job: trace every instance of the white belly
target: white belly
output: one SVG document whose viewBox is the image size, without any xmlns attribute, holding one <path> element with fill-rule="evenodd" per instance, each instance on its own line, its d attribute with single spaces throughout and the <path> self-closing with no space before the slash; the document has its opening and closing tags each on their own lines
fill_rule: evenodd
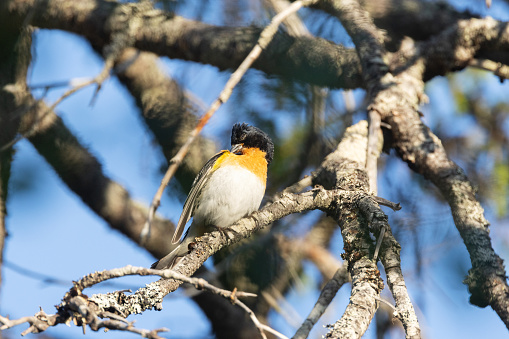
<svg viewBox="0 0 509 339">
<path fill-rule="evenodd" d="M 194 217 L 193 224 L 204 225 L 211 225 L 219 227 L 228 227 L 241 218 L 257 210 L 261 203 L 265 190 L 265 184 L 253 173 L 241 167 L 228 166 L 216 170 L 202 190 L 202 195 L 198 198 L 200 202 L 193 213 Z"/>
</svg>

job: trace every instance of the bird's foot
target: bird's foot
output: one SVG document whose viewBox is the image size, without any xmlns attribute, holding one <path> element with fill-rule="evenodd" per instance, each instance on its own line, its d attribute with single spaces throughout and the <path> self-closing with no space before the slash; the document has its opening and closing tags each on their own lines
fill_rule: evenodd
<svg viewBox="0 0 509 339">
<path fill-rule="evenodd" d="M 216 230 L 221 233 L 221 235 L 225 237 L 226 239 L 230 239 L 229 235 L 227 234 L 230 232 L 235 233 L 233 234 L 238 234 L 238 232 L 234 230 L 229 227 L 223 227 L 215 225 L 209 225 Z"/>
</svg>

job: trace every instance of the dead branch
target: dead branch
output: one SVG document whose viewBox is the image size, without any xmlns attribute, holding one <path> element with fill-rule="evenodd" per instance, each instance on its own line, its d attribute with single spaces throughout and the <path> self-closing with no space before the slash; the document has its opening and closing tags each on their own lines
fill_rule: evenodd
<svg viewBox="0 0 509 339">
<path fill-rule="evenodd" d="M 395 83 L 384 60 L 386 52 L 382 44 L 383 38 L 381 33 L 374 24 L 368 12 L 362 9 L 356 1 L 338 1 L 332 0 L 322 3 L 324 9 L 335 15 L 341 22 L 354 42 L 360 59 L 369 98 L 369 102 L 376 103 L 379 95 L 389 88 L 399 87 Z M 367 217 L 374 231 L 379 234 L 378 246 L 375 250 L 376 254 L 381 245 L 389 238 L 391 242 L 387 252 L 381 255 L 385 258 L 382 262 L 386 268 L 392 273 L 387 275 L 388 283 L 395 299 L 398 313 L 403 315 L 400 319 L 404 325 L 406 338 L 420 338 L 420 329 L 415 311 L 408 295 L 401 271 L 399 252 L 400 247 L 393 237 L 389 237 L 391 231 L 385 215 L 377 206 Z M 370 116 L 375 117 L 375 121 L 378 121 L 378 115 L 383 116 L 373 103 L 367 107 L 369 112 L 373 112 Z M 332 331 L 328 333 L 332 336 L 341 335 L 342 329 L 337 323 Z M 418 101 L 421 97 L 413 99 Z M 390 261 L 391 265 L 385 266 Z M 393 106 L 391 113 L 395 111 Z M 379 130 L 373 133 L 379 134 Z"/>
<path fill-rule="evenodd" d="M 200 290 L 205 289 L 215 294 L 228 298 L 234 299 L 237 297 L 256 297 L 256 294 L 237 291 L 233 292 L 218 288 L 209 283 L 205 279 L 199 278 L 194 278 L 185 276 L 170 269 L 162 270 L 158 270 L 141 267 L 136 267 L 129 265 L 121 268 L 102 271 L 89 274 L 73 284 L 72 288 L 64 298 L 65 299 L 70 295 L 82 295 L 82 291 L 85 289 L 107 280 L 120 277 L 132 275 L 144 276 L 153 275 L 157 275 L 165 279 L 175 279 L 193 285 L 195 288 Z"/>
<path fill-rule="evenodd" d="M 372 246 L 372 241 L 370 237 L 367 217 L 362 223 L 360 218 L 349 218 L 348 215 L 356 215 L 359 204 L 344 198 L 342 208 L 334 212 L 333 216 L 339 216 L 339 223 L 343 239 L 345 253 L 341 257 L 348 262 L 348 267 L 352 280 L 352 288 L 350 301 L 343 315 L 332 327 L 326 337 L 339 337 L 358 338 L 365 332 L 373 317 L 378 306 L 375 301 L 383 288 L 383 283 L 380 277 L 375 262 L 371 260 Z M 369 190 L 368 178 L 365 171 L 368 128 L 366 120 L 347 128 L 343 139 L 335 150 L 327 156 L 320 166 L 313 174 L 313 183 L 321 185 L 328 189 L 332 188 L 367 194 Z M 373 200 L 372 208 L 379 209 Z"/>
<path fill-rule="evenodd" d="M 464 241 L 472 262 L 472 268 L 469 272 L 469 277 L 465 280 L 471 294 L 470 303 L 483 307 L 489 305 L 494 309 L 509 329 L 509 313 L 506 306 L 509 301 L 509 287 L 507 283 L 505 269 L 502 261 L 493 249 L 488 228 L 489 224 L 484 215 L 484 210 L 475 196 L 475 190 L 463 171 L 459 166 L 449 159 L 439 138 L 421 121 L 418 113 L 415 108 L 415 103 L 423 92 L 422 74 L 425 68 L 418 62 L 405 72 L 397 76 L 395 80 L 399 85 L 380 93 L 374 108 L 380 112 L 383 120 L 391 125 L 391 129 L 394 136 L 394 146 L 399 156 L 408 163 L 409 167 L 429 180 L 438 188 L 449 204 L 456 227 Z M 493 19 L 486 19 L 486 24 L 491 24 Z"/>
<path fill-rule="evenodd" d="M 106 301 L 101 299 L 101 294 L 88 297 L 82 293 L 83 289 L 87 288 L 104 281 L 115 278 L 131 275 L 157 275 L 167 279 L 176 279 L 190 284 L 199 289 L 205 289 L 230 300 L 234 303 L 240 304 L 236 297 L 252 297 L 256 294 L 235 291 L 227 291 L 212 285 L 202 278 L 192 278 L 184 276 L 171 270 L 156 270 L 139 267 L 128 266 L 121 268 L 92 273 L 75 282 L 69 292 L 65 295 L 61 304 L 57 306 L 58 313 L 49 316 L 42 310 L 33 316 L 13 320 L 0 316 L 0 330 L 4 330 L 27 322 L 31 326 L 22 333 L 39 333 L 50 327 L 60 324 L 73 322 L 80 327 L 87 325 L 94 331 L 104 328 L 115 330 L 127 331 L 139 334 L 143 337 L 160 339 L 159 333 L 168 329 L 147 330 L 135 328 L 132 323 L 124 319 L 126 315 L 113 313 L 107 309 L 99 307 Z M 115 292 L 118 296 L 124 292 Z"/>
<path fill-rule="evenodd" d="M 306 320 L 305 320 L 292 338 L 295 339 L 303 339 L 307 338 L 311 330 L 316 323 L 332 301 L 338 291 L 344 283 L 348 281 L 349 277 L 347 270 L 345 265 L 337 270 L 332 279 L 331 278 L 323 288 L 319 297 L 315 305 L 308 316 Z"/>
<path fill-rule="evenodd" d="M 4 328 L 12 327 L 21 323 L 27 322 L 31 325 L 27 331 L 36 333 L 44 330 L 50 326 L 73 321 L 80 326 L 86 324 L 95 331 L 101 328 L 129 331 L 158 339 L 157 333 L 162 330 L 153 331 L 134 329 L 132 324 L 126 325 L 125 320 L 121 321 L 111 315 L 111 310 L 115 310 L 116 314 L 124 318 L 133 313 L 138 313 L 151 308 L 161 309 L 162 298 L 184 280 L 204 288 L 208 286 L 202 279 L 194 280 L 187 277 L 194 273 L 193 269 L 198 267 L 212 254 L 224 246 L 238 241 L 275 220 L 292 213 L 299 212 L 315 208 L 326 210 L 332 206 L 336 207 L 339 202 L 347 198 L 357 200 L 364 196 L 357 192 L 335 191 L 327 191 L 323 189 L 316 189 L 299 195 L 285 194 L 281 199 L 248 217 L 242 219 L 231 227 L 228 231 L 228 239 L 224 239 L 221 232 L 216 231 L 199 238 L 195 247 L 175 268 L 176 273 L 169 269 L 161 271 L 127 266 L 126 268 L 90 274 L 78 282 L 66 295 L 63 302 L 57 308 L 59 312 L 54 315 L 48 315 L 42 311 L 33 317 L 27 317 L 14 321 L 2 318 Z M 129 274 L 153 274 L 162 276 L 166 279 L 152 283 L 130 295 L 126 295 L 122 292 L 109 293 L 105 295 L 99 294 L 88 297 L 80 293 L 83 289 L 102 281 Z M 234 293 L 222 291 L 221 295 L 231 298 Z M 102 321 L 98 318 L 108 318 Z"/>
<path fill-rule="evenodd" d="M 91 85 L 96 84 L 97 86 L 96 96 L 99 89 L 108 76 L 113 66 L 113 59 L 107 60 L 101 72 L 97 76 L 92 79 L 84 81 L 76 85 L 67 91 L 55 101 L 52 105 L 48 107 L 44 113 L 39 115 L 37 120 L 33 121 L 32 125 L 25 130 L 17 137 L 8 143 L 1 146 L 0 151 L 1 152 L 8 148 L 12 147 L 16 143 L 24 138 L 28 138 L 36 134 L 40 128 L 41 123 L 46 119 L 48 115 L 53 114 L 54 109 L 64 100 L 73 94 Z M 38 100 L 32 106 L 18 113 L 21 117 L 26 114 L 32 109 L 36 107 L 42 101 Z"/>
</svg>

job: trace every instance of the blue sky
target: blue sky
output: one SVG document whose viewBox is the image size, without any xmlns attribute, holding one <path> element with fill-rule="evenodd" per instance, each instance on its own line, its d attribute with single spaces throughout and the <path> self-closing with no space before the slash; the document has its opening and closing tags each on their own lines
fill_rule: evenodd
<svg viewBox="0 0 509 339">
<path fill-rule="evenodd" d="M 16 145 L 17 151 L 13 165 L 12 182 L 23 183 L 28 172 L 32 181 L 29 190 L 13 190 L 9 198 L 7 223 L 9 234 L 5 251 L 5 260 L 26 268 L 68 281 L 77 279 L 90 272 L 130 265 L 149 266 L 155 259 L 116 231 L 109 229 L 105 222 L 92 213 L 60 180 L 52 169 L 27 141 L 23 140 Z M 88 88 L 74 95 L 58 106 L 57 111 L 69 127 L 101 162 L 107 175 L 124 186 L 133 198 L 148 205 L 160 182 L 159 167 L 164 160 L 158 148 L 153 145 L 150 133 L 142 124 L 133 100 L 115 78 L 110 78 L 105 83 L 94 105 L 88 106 L 95 90 Z M 410 295 L 417 302 L 419 319 L 425 336 L 432 338 L 474 338 L 485 337 L 500 338 L 509 337 L 507 329 L 490 308 L 482 309 L 469 305 L 467 289 L 448 264 L 441 261 L 437 254 L 457 256 L 466 268 L 470 267 L 468 255 L 458 235 L 436 253 L 431 247 L 425 255 L 429 260 L 425 275 L 418 279 L 407 279 Z M 102 61 L 82 38 L 64 32 L 41 30 L 36 33 L 35 46 L 36 55 L 29 78 L 29 84 L 45 84 L 82 77 L 94 77 L 103 67 Z M 50 314 L 70 286 L 48 284 L 20 274 L 8 267 L 3 267 L 3 282 L 0 292 L 0 314 L 15 318 L 35 314 L 40 306 Z M 180 292 L 165 299 L 163 312 L 151 311 L 128 320 L 136 320 L 136 326 L 150 329 L 167 326 L 172 331 L 165 335 L 171 338 L 194 338 L 210 331 L 210 327 L 198 308 Z M 211 89 L 207 85 L 212 78 L 224 84 L 229 73 L 219 73 L 214 68 L 200 65 L 193 66 L 188 74 L 183 74 L 182 62 L 163 60 L 167 73 L 177 77 L 187 77 L 186 87 L 208 105 L 219 92 L 220 85 Z M 293 288 L 287 297 L 299 315 L 304 319 L 320 293 L 312 288 L 320 278 L 313 265 L 305 265 L 306 277 L 303 288 Z M 232 119 L 228 114 L 228 105 L 218 112 L 204 132 L 216 140 L 220 149 L 227 146 Z M 312 333 L 311 338 L 318 338 L 327 332 L 321 325 L 333 322 L 342 314 L 349 297 L 349 287 L 345 286 L 339 293 L 333 304 Z M 505 259 L 509 258 L 506 241 L 508 221 L 498 221 L 492 217 L 492 237 L 496 251 Z M 139 287 L 158 279 L 154 277 L 137 278 L 133 277 L 114 280 L 115 286 L 98 287 L 84 293 L 106 292 L 119 289 Z M 175 222 L 180 215 L 181 201 L 165 193 L 159 213 Z M 68 338 L 81 336 L 81 328 L 61 326 L 49 330 L 47 334 Z M 446 216 L 430 222 L 430 227 L 453 229 L 447 207 L 431 205 Z M 271 317 L 275 328 L 290 336 L 295 332 L 278 314 Z M 88 329 L 87 335 L 94 337 L 112 338 L 137 337 L 132 334 L 118 333 L 113 331 L 94 333 Z M 439 99 L 443 96 L 439 78 L 427 87 L 432 99 Z M 52 103 L 64 90 L 50 91 L 46 101 Z M 403 267 L 411 278 L 413 262 L 404 262 Z M 405 165 L 396 168 L 398 175 L 408 175 L 408 170 Z M 24 330 L 23 326 L 11 330 L 13 338 Z M 370 327 L 365 338 L 375 338 L 374 328 Z M 281 121 L 279 128 L 281 133 L 285 133 L 285 121 Z M 216 135 L 215 130 L 228 131 L 223 135 Z M 403 245 L 403 252 L 411 250 Z"/>
</svg>

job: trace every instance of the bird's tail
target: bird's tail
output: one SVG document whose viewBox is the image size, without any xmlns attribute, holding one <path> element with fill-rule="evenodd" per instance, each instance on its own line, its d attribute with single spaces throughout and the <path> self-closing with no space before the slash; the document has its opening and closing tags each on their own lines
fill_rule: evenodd
<svg viewBox="0 0 509 339">
<path fill-rule="evenodd" d="M 190 237 L 186 235 L 184 238 L 177 247 L 176 247 L 167 255 L 151 265 L 151 269 L 161 269 L 172 268 L 180 261 L 181 257 L 187 254 L 189 250 L 188 249 L 189 245 L 194 239 L 194 237 Z"/>
<path fill-rule="evenodd" d="M 176 264 L 177 259 L 177 255 L 176 250 L 177 252 L 180 246 L 180 245 L 164 257 L 159 260 L 151 265 L 151 269 L 160 269 L 173 268 Z"/>
</svg>

